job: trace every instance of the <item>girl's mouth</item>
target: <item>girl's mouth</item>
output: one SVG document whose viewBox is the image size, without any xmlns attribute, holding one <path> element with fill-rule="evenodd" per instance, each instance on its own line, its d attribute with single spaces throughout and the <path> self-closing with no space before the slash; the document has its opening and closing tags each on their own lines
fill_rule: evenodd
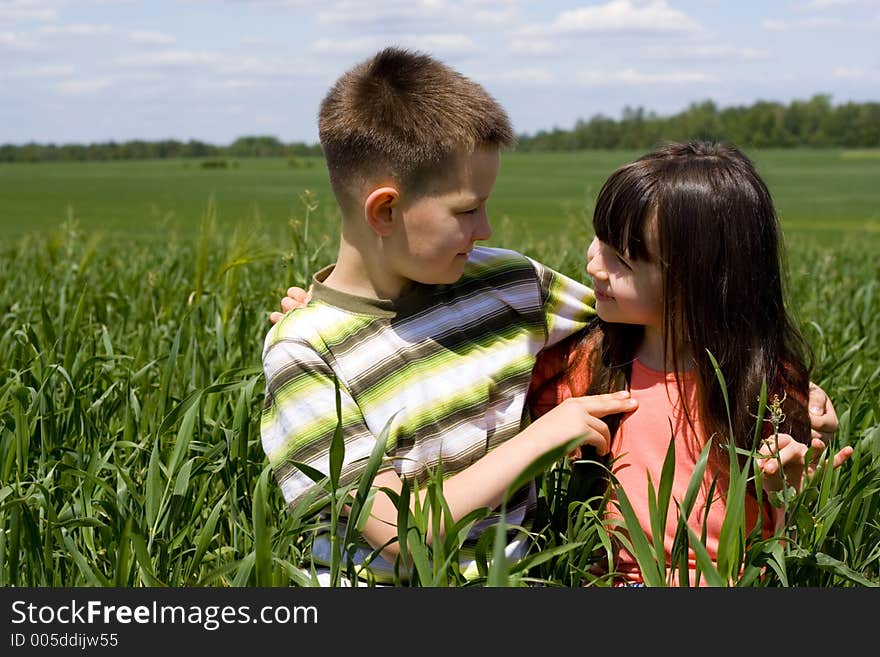
<svg viewBox="0 0 880 657">
<path fill-rule="evenodd" d="M 614 297 L 610 295 L 604 293 L 598 290 L 594 290 L 595 298 L 601 301 L 609 301 L 614 299 Z"/>
</svg>

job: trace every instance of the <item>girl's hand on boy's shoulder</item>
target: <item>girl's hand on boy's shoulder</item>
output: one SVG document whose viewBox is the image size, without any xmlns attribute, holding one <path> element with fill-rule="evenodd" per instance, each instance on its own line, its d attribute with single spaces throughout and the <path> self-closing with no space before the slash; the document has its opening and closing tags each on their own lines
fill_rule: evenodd
<svg viewBox="0 0 880 657">
<path fill-rule="evenodd" d="M 286 313 L 293 309 L 303 307 L 307 304 L 311 297 L 309 293 L 301 288 L 297 287 L 290 287 L 287 291 L 287 296 L 280 300 L 281 312 L 275 311 L 270 314 L 270 321 L 274 324 L 278 322 Z"/>
<path fill-rule="evenodd" d="M 798 442 L 788 434 L 783 433 L 763 440 L 758 450 L 759 467 L 763 478 L 762 486 L 766 491 L 781 491 L 786 485 L 792 486 L 799 491 L 806 480 L 812 477 L 826 448 L 826 444 L 819 438 L 812 438 L 809 445 Z M 836 453 L 831 460 L 832 466 L 838 468 L 849 459 L 853 452 L 853 447 L 847 446 Z"/>
</svg>

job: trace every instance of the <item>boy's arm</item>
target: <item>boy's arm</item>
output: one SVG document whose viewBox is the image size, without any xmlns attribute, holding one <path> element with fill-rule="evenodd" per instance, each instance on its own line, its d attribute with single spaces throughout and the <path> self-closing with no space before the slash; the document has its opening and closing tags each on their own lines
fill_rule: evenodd
<svg viewBox="0 0 880 657">
<path fill-rule="evenodd" d="M 464 470 L 444 481 L 443 494 L 453 520 L 457 520 L 476 509 L 498 507 L 519 475 L 535 460 L 544 454 L 582 436 L 582 444 L 594 446 L 600 455 L 607 453 L 610 443 L 610 434 L 607 426 L 600 418 L 606 415 L 634 410 L 638 404 L 625 392 L 612 394 L 568 399 L 534 422 L 521 432 L 488 453 Z M 374 547 L 385 545 L 397 537 L 397 508 L 387 495 L 380 492 L 375 497 L 370 516 L 364 527 L 363 536 Z M 395 471 L 388 471 L 378 475 L 373 482 L 375 487 L 387 487 L 399 493 L 404 484 Z M 383 548 L 383 557 L 392 562 L 399 553 L 399 546 L 395 541 Z M 427 493 L 420 491 L 422 502 Z M 434 537 L 429 534 L 427 539 L 430 544 Z M 440 528 L 446 525 L 441 519 Z"/>
<path fill-rule="evenodd" d="M 287 503 L 293 507 L 318 485 L 295 466 L 293 462 L 301 462 L 327 475 L 329 471 L 329 456 L 330 444 L 338 423 L 335 376 L 331 368 L 316 350 L 303 340 L 281 339 L 270 345 L 264 354 L 263 363 L 266 385 L 266 400 L 261 418 L 261 435 L 262 445 Z M 375 437 L 369 429 L 358 406 L 343 384 L 339 384 L 339 412 L 345 445 L 345 453 L 340 480 L 342 486 L 358 478 L 375 444 Z M 383 464 L 383 468 L 392 468 L 391 464 Z"/>
<path fill-rule="evenodd" d="M 293 461 L 303 462 L 325 474 L 329 473 L 329 446 L 337 424 L 336 397 L 332 369 L 310 346 L 300 341 L 281 339 L 267 348 L 263 363 L 266 380 L 266 402 L 261 423 L 262 442 L 286 501 L 292 506 L 305 497 L 317 485 L 293 465 Z M 455 521 L 476 509 L 497 507 L 516 478 L 538 457 L 582 435 L 582 443 L 594 446 L 600 454 L 606 453 L 610 442 L 608 428 L 600 418 L 608 414 L 634 410 L 636 403 L 625 393 L 568 399 L 514 437 L 492 450 L 467 468 L 444 481 L 444 496 Z M 341 411 L 346 450 L 341 481 L 344 486 L 359 476 L 375 444 L 375 438 L 366 425 L 358 407 L 344 387 L 340 385 Z M 378 493 L 375 498 L 362 535 L 374 547 L 380 547 L 397 536 L 397 508 L 386 494 Z M 403 484 L 387 458 L 372 485 L 400 492 Z M 394 542 L 382 551 L 392 563 L 399 550 Z"/>
</svg>

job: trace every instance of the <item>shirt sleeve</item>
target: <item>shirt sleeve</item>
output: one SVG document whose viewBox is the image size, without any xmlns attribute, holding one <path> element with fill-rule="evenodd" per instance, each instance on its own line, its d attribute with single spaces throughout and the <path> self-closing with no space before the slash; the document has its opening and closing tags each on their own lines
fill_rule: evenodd
<svg viewBox="0 0 880 657">
<path fill-rule="evenodd" d="M 585 327 L 595 315 L 595 296 L 593 290 L 588 286 L 530 259 L 537 273 L 541 291 L 547 335 L 545 347 L 554 345 Z"/>
<path fill-rule="evenodd" d="M 261 416 L 261 437 L 262 445 L 287 503 L 294 507 L 319 487 L 317 483 L 295 464 L 302 463 L 328 476 L 331 442 L 338 426 L 342 429 L 345 451 L 339 485 L 346 485 L 360 477 L 377 440 L 367 426 L 359 408 L 341 381 L 339 387 L 339 407 L 336 398 L 336 377 L 331 367 L 311 345 L 299 339 L 282 339 L 268 346 L 264 353 L 263 366 L 266 383 L 265 403 Z M 393 467 L 390 461 L 384 461 L 379 470 L 387 470 Z"/>
<path fill-rule="evenodd" d="M 533 419 L 541 416 L 549 411 L 570 395 L 563 375 L 567 367 L 570 345 L 569 339 L 543 350 L 538 354 L 527 394 L 527 403 Z"/>
</svg>

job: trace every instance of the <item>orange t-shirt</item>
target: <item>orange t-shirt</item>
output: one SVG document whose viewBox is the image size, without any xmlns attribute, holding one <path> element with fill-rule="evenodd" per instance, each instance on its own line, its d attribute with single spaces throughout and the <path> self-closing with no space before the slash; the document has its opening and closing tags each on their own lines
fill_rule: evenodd
<svg viewBox="0 0 880 657">
<path fill-rule="evenodd" d="M 637 360 L 633 364 L 631 378 L 631 395 L 640 402 L 637 410 L 625 416 L 611 442 L 611 470 L 626 494 L 642 528 L 651 541 L 651 531 L 648 488 L 648 474 L 656 495 L 670 439 L 674 434 L 675 454 L 675 470 L 664 538 L 666 557 L 669 564 L 677 523 L 678 511 L 674 501 L 683 501 L 704 442 L 699 418 L 695 417 L 696 407 L 696 384 L 690 373 L 679 374 L 696 432 L 689 425 L 679 401 L 679 393 L 674 374 L 650 369 Z M 705 519 L 707 553 L 715 561 L 725 509 L 723 493 L 728 487 L 720 476 L 709 505 L 708 493 L 715 471 L 710 460 L 688 521 L 695 534 L 701 536 Z M 541 386 L 560 365 L 560 354 L 548 353 L 548 361 L 538 363 L 533 389 L 532 407 L 537 414 L 542 414 L 572 394 L 564 379 L 549 386 Z M 615 569 L 629 582 L 637 583 L 642 581 L 637 562 L 622 546 L 615 553 Z M 759 513 L 757 500 L 749 494 L 746 500 L 747 527 L 754 527 Z M 765 513 L 763 524 L 765 535 L 773 531 L 773 513 Z M 609 518 L 620 518 L 615 499 L 608 507 Z M 689 550 L 688 566 L 693 574 L 696 564 L 693 550 Z"/>
<path fill-rule="evenodd" d="M 611 445 L 612 472 L 625 492 L 646 535 L 651 537 L 648 474 L 656 494 L 670 439 L 675 441 L 675 468 L 664 538 L 666 557 L 669 564 L 679 513 L 674 501 L 683 501 L 701 451 L 705 443 L 699 417 L 694 417 L 694 429 L 689 425 L 680 402 L 676 374 L 650 369 L 637 360 L 633 364 L 631 378 L 631 395 L 640 402 L 638 409 L 623 419 Z M 697 536 L 701 536 L 705 526 L 705 546 L 710 557 L 715 561 L 726 507 L 724 496 L 727 488 L 724 480 L 719 477 L 710 500 L 709 495 L 712 479 L 717 470 L 711 467 L 711 458 L 687 523 Z M 628 581 L 641 582 L 641 577 L 636 559 L 621 547 L 616 554 L 615 567 Z M 696 386 L 692 375 L 686 372 L 678 374 L 691 416 L 696 408 Z M 754 527 L 758 521 L 759 511 L 757 500 L 750 495 L 745 499 L 747 527 Z M 691 572 L 697 567 L 694 552 L 689 548 L 688 562 Z M 613 505 L 609 515 L 617 516 L 617 508 Z M 767 521 L 764 530 L 772 530 L 772 522 Z"/>
</svg>

